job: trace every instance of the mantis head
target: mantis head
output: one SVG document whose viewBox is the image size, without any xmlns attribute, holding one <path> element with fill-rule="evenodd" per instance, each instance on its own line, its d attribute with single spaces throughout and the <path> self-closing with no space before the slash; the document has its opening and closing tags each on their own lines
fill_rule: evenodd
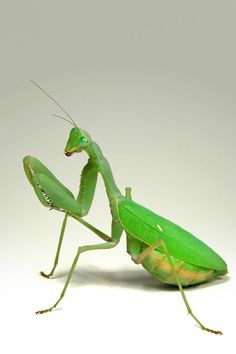
<svg viewBox="0 0 236 354">
<path fill-rule="evenodd" d="M 82 130 L 77 127 L 75 127 L 71 129 L 69 138 L 65 148 L 65 155 L 69 157 L 70 156 L 74 153 L 78 152 L 77 153 L 81 152 L 87 148 L 91 143 L 91 139 L 88 133 Z"/>
<path fill-rule="evenodd" d="M 88 133 L 78 128 L 78 127 L 75 122 L 72 118 L 58 102 L 48 93 L 40 86 L 35 82 L 33 80 L 29 80 L 36 86 L 54 102 L 64 113 L 68 118 L 63 117 L 56 114 L 51 114 L 54 116 L 62 119 L 75 126 L 71 129 L 69 138 L 65 148 L 65 154 L 66 156 L 70 156 L 74 153 L 76 152 L 80 152 L 86 149 L 91 143 L 91 139 Z"/>
</svg>

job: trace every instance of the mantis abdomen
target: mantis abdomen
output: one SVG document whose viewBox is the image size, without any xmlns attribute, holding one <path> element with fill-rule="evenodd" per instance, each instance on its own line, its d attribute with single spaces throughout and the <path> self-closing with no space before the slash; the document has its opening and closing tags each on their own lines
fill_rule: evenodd
<svg viewBox="0 0 236 354">
<path fill-rule="evenodd" d="M 215 278 L 219 275 L 223 275 L 227 272 L 226 270 L 222 271 L 202 267 L 198 266 L 192 264 L 178 259 L 172 256 L 172 260 L 174 264 L 177 274 L 182 286 L 187 286 L 195 284 L 202 283 Z M 177 285 L 176 279 L 174 275 L 169 261 L 166 254 L 157 250 L 153 250 L 149 255 L 145 257 L 141 264 L 150 274 L 165 283 L 173 285 Z M 148 247 L 143 243 L 141 250 L 142 251 Z"/>
<path fill-rule="evenodd" d="M 227 274 L 227 269 L 222 270 L 218 270 L 204 267 L 197 265 L 192 264 L 183 260 L 181 260 L 171 255 L 168 256 L 165 252 L 162 251 L 157 248 L 150 250 L 150 246 L 136 239 L 128 233 L 127 236 L 127 251 L 131 256 L 134 262 L 140 264 L 153 276 L 162 282 L 167 284 L 174 285 L 178 285 L 176 276 L 176 274 L 178 278 L 182 286 L 187 286 L 202 283 L 215 278 L 219 275 Z M 176 273 L 174 275 L 170 261 L 169 256 L 175 269 Z"/>
</svg>

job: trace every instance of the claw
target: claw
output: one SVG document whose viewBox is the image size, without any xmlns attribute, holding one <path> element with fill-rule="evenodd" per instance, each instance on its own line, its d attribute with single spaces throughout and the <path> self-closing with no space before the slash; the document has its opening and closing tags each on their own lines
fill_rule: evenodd
<svg viewBox="0 0 236 354">
<path fill-rule="evenodd" d="M 50 272 L 49 274 L 45 274 L 42 270 L 40 273 L 40 275 L 46 278 L 50 278 L 51 276 Z"/>
<path fill-rule="evenodd" d="M 35 312 L 36 315 L 41 314 L 48 313 L 46 312 L 51 312 L 53 308 L 53 307 L 48 309 L 42 310 L 40 310 Z"/>
<path fill-rule="evenodd" d="M 205 330 L 212 333 L 219 335 L 223 335 L 224 334 L 220 331 L 213 330 L 205 327 L 204 330 Z"/>
</svg>

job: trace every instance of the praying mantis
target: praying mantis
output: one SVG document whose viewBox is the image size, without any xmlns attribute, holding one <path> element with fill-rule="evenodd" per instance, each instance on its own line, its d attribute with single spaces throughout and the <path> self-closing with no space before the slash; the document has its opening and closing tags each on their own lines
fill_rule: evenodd
<svg viewBox="0 0 236 354">
<path fill-rule="evenodd" d="M 41 272 L 42 277 L 51 278 L 54 274 L 58 262 L 67 221 L 69 217 L 75 219 L 98 236 L 103 242 L 98 244 L 79 246 L 70 269 L 63 289 L 57 301 L 51 307 L 36 312 L 36 314 L 43 314 L 51 311 L 56 308 L 65 294 L 78 261 L 82 253 L 94 250 L 107 250 L 116 247 L 124 231 L 126 235 L 128 253 L 135 264 L 140 264 L 153 276 L 167 284 L 176 285 L 179 289 L 186 307 L 187 311 L 203 330 L 216 334 L 222 334 L 222 332 L 205 327 L 193 313 L 185 294 L 183 287 L 194 284 L 199 284 L 213 279 L 227 273 L 227 266 L 224 260 L 213 250 L 198 238 L 174 223 L 137 203 L 132 199 L 130 186 L 125 188 L 125 194 L 122 194 L 117 186 L 109 163 L 103 154 L 98 144 L 92 140 L 89 134 L 78 126 L 72 118 L 57 101 L 36 83 L 32 81 L 37 87 L 53 100 L 68 118 L 58 116 L 73 125 L 64 152 L 67 157 L 84 151 L 88 156 L 88 161 L 82 170 L 79 191 L 76 198 L 54 175 L 45 165 L 36 158 L 31 156 L 24 157 L 23 164 L 26 175 L 40 202 L 46 207 L 63 213 L 64 217 L 59 238 L 54 264 L 51 270 L 48 274 Z M 107 235 L 93 225 L 87 222 L 84 218 L 89 212 L 93 201 L 97 180 L 99 173 L 102 177 L 109 202 L 111 217 L 111 235 Z"/>
</svg>

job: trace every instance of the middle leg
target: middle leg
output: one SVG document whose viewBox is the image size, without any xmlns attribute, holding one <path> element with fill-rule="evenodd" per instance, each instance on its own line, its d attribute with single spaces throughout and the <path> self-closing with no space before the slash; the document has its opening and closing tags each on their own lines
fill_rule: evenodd
<svg viewBox="0 0 236 354">
<path fill-rule="evenodd" d="M 87 251 L 93 250 L 104 249 L 108 249 L 112 248 L 116 246 L 118 242 L 114 241 L 109 242 L 95 245 L 90 245 L 79 247 L 69 272 L 67 279 L 60 296 L 59 298 L 54 305 L 49 308 L 42 310 L 36 311 L 36 314 L 41 314 L 45 313 L 50 312 L 57 306 L 64 296 L 70 281 L 75 268 L 79 258 L 80 254 Z"/>
<path fill-rule="evenodd" d="M 59 298 L 53 306 L 47 309 L 38 311 L 37 310 L 36 314 L 41 314 L 52 311 L 58 304 L 62 299 L 64 296 L 75 268 L 81 253 L 86 252 L 91 250 L 108 249 L 114 248 L 119 242 L 120 239 L 122 234 L 123 229 L 120 223 L 113 220 L 112 221 L 112 225 L 111 232 L 112 236 L 108 242 L 100 244 L 83 246 L 78 248 L 78 250 L 72 264 L 65 284 L 63 288 L 62 292 Z"/>
</svg>

